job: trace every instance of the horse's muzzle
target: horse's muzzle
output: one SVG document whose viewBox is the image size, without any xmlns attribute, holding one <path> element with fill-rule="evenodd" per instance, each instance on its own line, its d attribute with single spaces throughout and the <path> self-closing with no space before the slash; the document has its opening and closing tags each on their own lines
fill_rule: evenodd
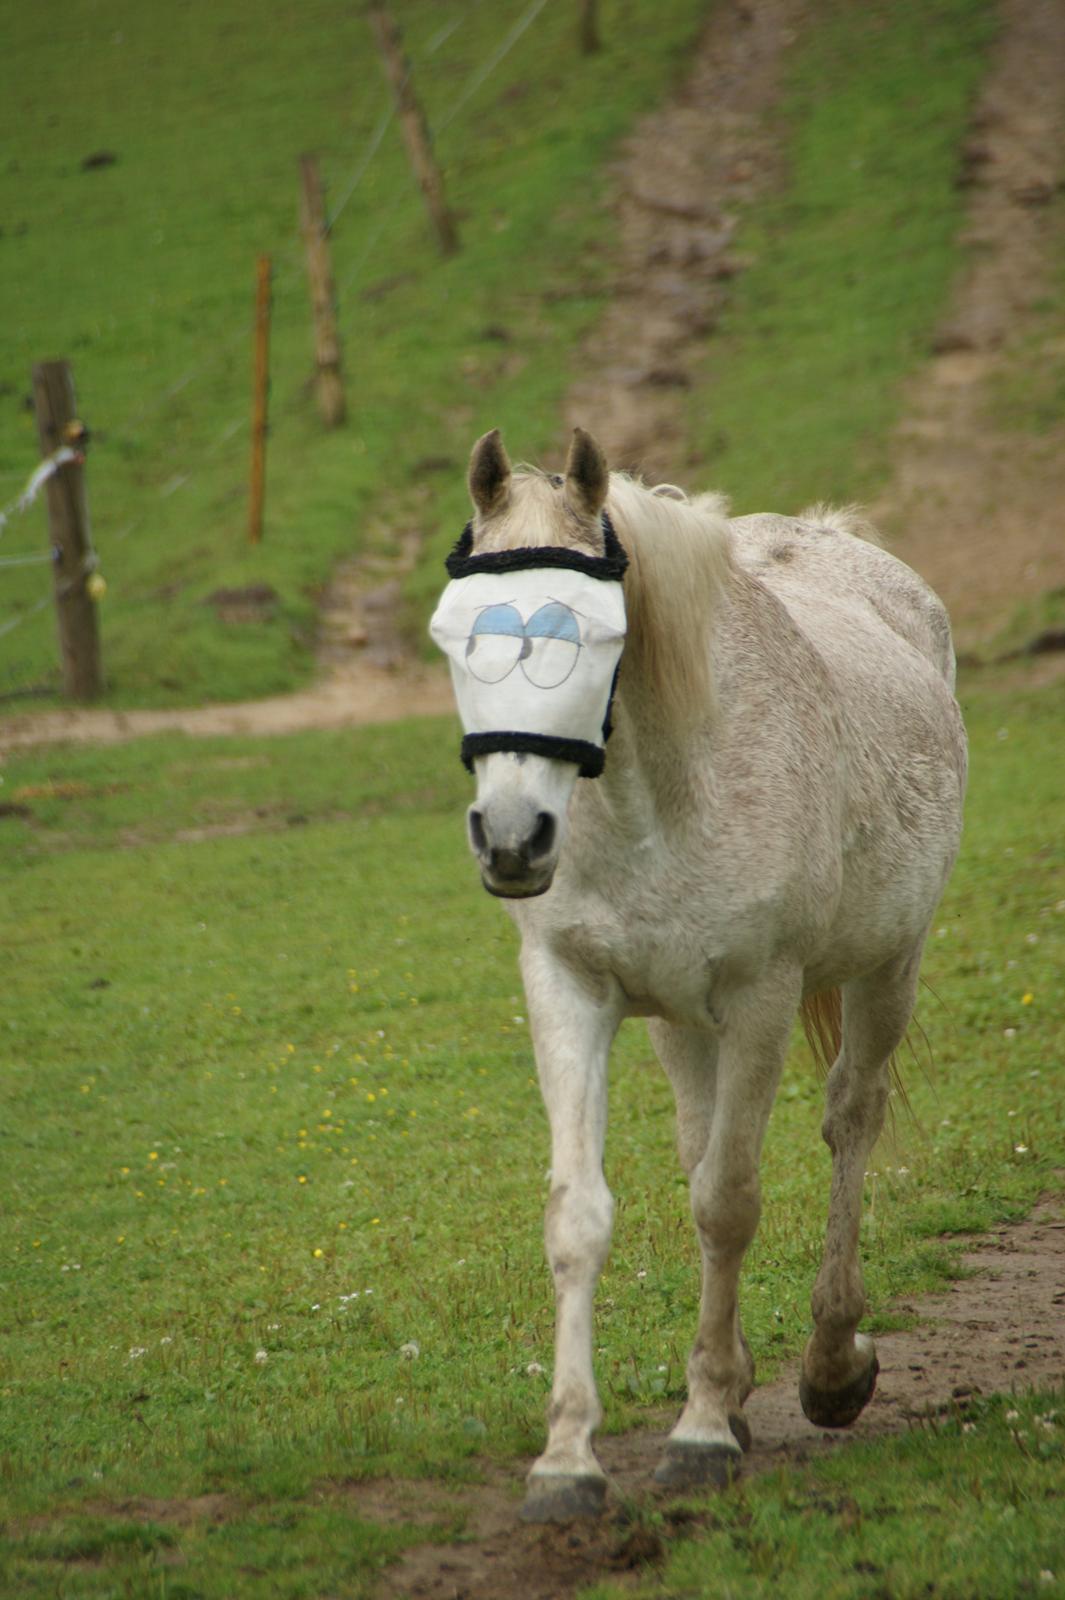
<svg viewBox="0 0 1065 1600">
<path fill-rule="evenodd" d="M 489 812 L 473 806 L 468 813 L 468 827 L 471 846 L 478 860 L 484 886 L 489 893 L 501 898 L 530 898 L 544 893 L 550 888 L 557 858 L 558 823 L 554 815 L 547 811 L 532 812 L 516 827 L 513 816 L 493 821 Z"/>
</svg>

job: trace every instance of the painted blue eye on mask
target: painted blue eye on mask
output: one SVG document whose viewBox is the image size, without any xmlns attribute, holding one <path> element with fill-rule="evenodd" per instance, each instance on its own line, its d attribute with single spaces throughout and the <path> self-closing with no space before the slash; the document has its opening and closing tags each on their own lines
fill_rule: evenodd
<svg viewBox="0 0 1065 1600">
<path fill-rule="evenodd" d="M 529 684 L 544 690 L 556 688 L 566 681 L 576 666 L 582 644 L 579 619 L 571 608 L 560 601 L 552 600 L 540 606 L 525 623 L 515 605 L 508 602 L 487 605 L 478 615 L 471 630 L 465 653 L 467 669 L 483 684 L 501 683 L 518 665 Z"/>
</svg>

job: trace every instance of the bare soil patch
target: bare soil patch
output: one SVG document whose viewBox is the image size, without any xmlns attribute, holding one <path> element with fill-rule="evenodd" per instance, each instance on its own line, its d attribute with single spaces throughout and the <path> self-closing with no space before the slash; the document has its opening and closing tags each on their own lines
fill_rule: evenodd
<svg viewBox="0 0 1065 1600">
<path fill-rule="evenodd" d="M 802 11 L 800 0 L 732 0 L 714 9 L 686 82 L 674 102 L 642 120 L 623 145 L 613 174 L 620 241 L 614 292 L 604 316 L 585 344 L 581 365 L 589 376 L 573 385 L 566 408 L 567 422 L 591 429 L 616 468 L 639 471 L 653 481 L 675 477 L 683 483 L 694 461 L 688 454 L 684 394 L 735 276 L 744 269 L 745 257 L 732 248 L 738 209 L 779 178 L 779 153 L 767 122 Z"/>
<path fill-rule="evenodd" d="M 1059 1200 L 1045 1200 L 1023 1223 L 1000 1227 L 972 1241 L 960 1261 L 965 1274 L 945 1292 L 900 1304 L 894 1309 L 914 1319 L 912 1329 L 877 1336 L 881 1369 L 876 1394 L 863 1416 L 845 1433 L 825 1433 L 810 1426 L 799 1407 L 797 1365 L 752 1394 L 746 1408 L 755 1439 L 744 1466 L 747 1474 L 794 1466 L 965 1407 L 975 1394 L 1060 1386 L 1065 1380 L 1065 1213 Z M 612 1482 L 608 1512 L 600 1522 L 532 1529 L 517 1521 L 522 1475 L 530 1463 L 516 1463 L 511 1477 L 493 1469 L 486 1484 L 457 1490 L 411 1482 L 358 1483 L 344 1490 L 358 1515 L 463 1526 L 464 1541 L 414 1547 L 381 1577 L 378 1600 L 554 1600 L 602 1577 L 641 1569 L 664 1554 L 662 1542 L 633 1512 L 642 1505 L 663 1512 L 666 1531 L 683 1532 L 695 1519 L 652 1491 L 651 1476 L 674 1416 L 659 1414 L 648 1429 L 598 1441 L 600 1458 Z"/>
<path fill-rule="evenodd" d="M 1065 539 L 1061 525 L 1065 495 L 1065 426 L 1033 434 L 997 419 L 992 395 L 996 379 L 1014 375 L 1023 386 L 1026 366 L 1038 363 L 1047 334 L 1040 331 L 1039 304 L 1060 264 L 1060 219 L 1054 203 L 1065 176 L 1065 7 L 1060 0 L 1003 0 L 1001 33 L 961 156 L 959 179 L 970 193 L 963 239 L 970 255 L 935 341 L 932 358 L 911 382 L 896 438 L 892 480 L 872 510 L 894 552 L 920 571 L 948 604 L 959 650 L 970 651 L 1009 620 L 1018 602 L 1065 584 Z"/>
</svg>

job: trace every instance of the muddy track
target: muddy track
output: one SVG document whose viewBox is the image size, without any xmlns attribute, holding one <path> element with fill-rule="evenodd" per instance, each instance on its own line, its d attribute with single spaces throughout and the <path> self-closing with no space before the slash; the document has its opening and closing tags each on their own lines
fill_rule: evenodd
<svg viewBox="0 0 1065 1600">
<path fill-rule="evenodd" d="M 747 1475 L 806 1462 L 964 1408 L 978 1394 L 1061 1385 L 1065 1380 L 1065 1213 L 1060 1202 L 1046 1201 L 1025 1221 L 971 1241 L 961 1260 L 967 1274 L 943 1293 L 900 1304 L 894 1309 L 913 1318 L 914 1328 L 877 1337 L 881 1369 L 877 1392 L 862 1418 L 846 1433 L 818 1431 L 805 1420 L 799 1407 L 797 1368 L 753 1392 L 745 1408 L 755 1439 L 744 1469 Z M 601 1522 L 532 1529 L 517 1521 L 522 1474 L 530 1462 L 515 1463 L 512 1470 L 487 1469 L 485 1484 L 453 1491 L 419 1482 L 379 1480 L 345 1489 L 355 1514 L 377 1521 L 459 1524 L 466 1530 L 463 1542 L 414 1547 L 384 1573 L 377 1588 L 377 1600 L 555 1600 L 605 1577 L 644 1569 L 664 1554 L 662 1539 L 633 1518 L 633 1507 L 651 1507 L 662 1514 L 665 1527 L 681 1534 L 692 1526 L 689 1512 L 671 1518 L 670 1502 L 653 1492 L 650 1477 L 674 1414 L 656 1416 L 648 1429 L 598 1441 L 599 1457 L 612 1482 L 607 1512 Z"/>
</svg>

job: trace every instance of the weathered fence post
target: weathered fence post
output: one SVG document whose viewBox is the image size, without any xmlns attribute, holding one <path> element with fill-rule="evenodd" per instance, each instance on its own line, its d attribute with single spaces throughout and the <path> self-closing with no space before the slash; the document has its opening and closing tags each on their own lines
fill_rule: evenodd
<svg viewBox="0 0 1065 1600">
<path fill-rule="evenodd" d="M 315 334 L 315 354 L 317 373 L 317 394 L 320 414 L 327 429 L 338 426 L 345 419 L 346 407 L 341 371 L 341 357 L 335 306 L 335 289 L 331 264 L 322 187 L 316 161 L 312 155 L 304 154 L 300 159 L 301 185 L 301 225 L 305 243 L 308 277 Z"/>
<path fill-rule="evenodd" d="M 83 702 L 93 699 L 102 688 L 96 606 L 86 585 L 91 571 L 92 548 L 84 473 L 84 458 L 79 452 L 59 466 L 47 480 L 46 491 L 53 560 L 55 598 L 64 694 Z M 83 431 L 77 421 L 74 386 L 70 364 L 63 359 L 35 364 L 32 374 L 35 408 L 41 451 L 46 458 L 75 443 Z"/>
<path fill-rule="evenodd" d="M 579 37 L 582 54 L 594 54 L 600 49 L 601 41 L 598 26 L 598 7 L 597 0 L 579 0 L 580 15 L 579 26 Z"/>
<path fill-rule="evenodd" d="M 268 416 L 269 370 L 269 341 L 272 261 L 270 255 L 261 255 L 257 262 L 257 272 L 251 474 L 249 504 L 249 541 L 256 545 L 262 540 L 265 484 L 265 452 Z"/>
<path fill-rule="evenodd" d="M 446 256 L 455 253 L 459 245 L 456 226 L 446 201 L 442 176 L 434 155 L 427 120 L 413 89 L 410 66 L 403 52 L 400 30 L 381 0 L 371 0 L 367 14 L 381 53 L 393 92 L 410 161 L 424 197 L 441 252 Z"/>
</svg>

